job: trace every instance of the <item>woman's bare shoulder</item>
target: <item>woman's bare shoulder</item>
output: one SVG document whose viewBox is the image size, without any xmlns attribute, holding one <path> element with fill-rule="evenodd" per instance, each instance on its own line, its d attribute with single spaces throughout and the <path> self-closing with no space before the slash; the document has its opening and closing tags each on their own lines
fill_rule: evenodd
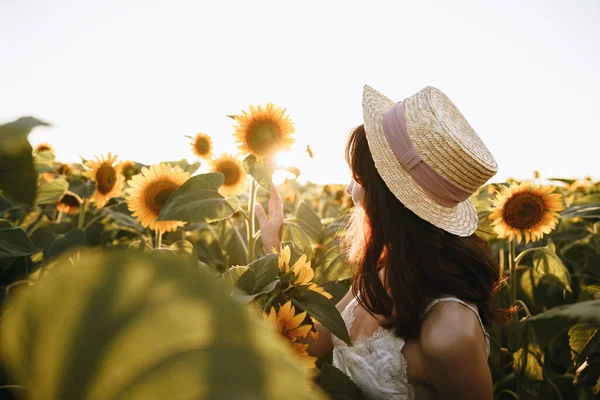
<svg viewBox="0 0 600 400">
<path fill-rule="evenodd" d="M 419 342 L 424 368 L 431 384 L 438 393 L 446 393 L 446 398 L 459 399 L 473 398 L 482 399 L 492 399 L 493 395 L 491 374 L 488 367 L 485 345 L 485 337 L 478 320 L 477 316 L 472 310 L 457 302 L 439 302 L 426 315 L 422 324 Z"/>
<path fill-rule="evenodd" d="M 479 348 L 485 348 L 479 345 L 485 341 L 485 337 L 478 320 L 477 316 L 472 310 L 457 302 L 451 301 L 447 301 L 438 303 L 427 313 L 421 325 L 420 344 L 423 355 L 436 357 L 446 355 L 451 356 L 455 353 L 459 353 L 466 348 L 472 348 L 473 345 Z"/>
</svg>

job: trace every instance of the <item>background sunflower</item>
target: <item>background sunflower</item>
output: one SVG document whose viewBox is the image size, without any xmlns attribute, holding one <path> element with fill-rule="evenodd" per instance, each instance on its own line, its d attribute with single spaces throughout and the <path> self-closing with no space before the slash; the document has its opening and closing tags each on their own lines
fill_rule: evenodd
<svg viewBox="0 0 600 400">
<path fill-rule="evenodd" d="M 295 131 L 293 123 L 291 119 L 285 115 L 286 109 L 277 108 L 273 103 L 267 103 L 265 107 L 259 106 L 250 106 L 250 112 L 242 111 L 241 115 L 234 116 L 237 125 L 233 125 L 236 129 L 234 136 L 241 152 L 245 154 L 249 153 L 259 158 L 271 156 L 280 151 L 289 150 L 294 142 L 294 139 L 292 135 Z"/>
<path fill-rule="evenodd" d="M 182 171 L 178 166 L 173 167 L 169 164 L 159 164 L 153 165 L 149 168 L 143 167 L 141 173 L 133 176 L 129 183 L 129 188 L 125 190 L 129 196 L 125 199 L 132 214 L 144 227 L 148 227 L 160 233 L 176 230 L 178 226 L 183 226 L 184 223 L 180 221 L 157 221 L 158 216 L 162 208 L 171 194 L 180 186 L 190 178 L 189 173 Z"/>
<path fill-rule="evenodd" d="M 82 202 L 83 201 L 77 194 L 66 191 L 60 199 L 57 204 L 57 210 L 65 214 L 74 214 L 78 213 Z"/>
<path fill-rule="evenodd" d="M 237 196 L 244 192 L 248 189 L 248 178 L 240 160 L 228 154 L 224 153 L 219 157 L 212 160 L 210 166 L 212 172 L 221 172 L 224 176 L 224 183 L 219 189 L 219 193 L 224 196 Z"/>
<path fill-rule="evenodd" d="M 138 168 L 134 162 L 132 161 L 123 161 L 120 165 L 122 175 L 124 176 L 125 181 L 129 181 L 132 177 L 140 172 Z"/>
<path fill-rule="evenodd" d="M 85 165 L 91 169 L 83 174 L 93 180 L 96 184 L 96 189 L 91 199 L 95 202 L 97 208 L 101 208 L 112 198 L 120 196 L 122 192 L 122 186 L 124 182 L 124 178 L 120 171 L 120 166 L 116 163 L 117 155 L 113 155 L 109 152 L 106 159 L 102 156 L 93 160 L 86 161 Z"/>
<path fill-rule="evenodd" d="M 44 151 L 49 151 L 53 153 L 54 153 L 54 149 L 53 148 L 50 144 L 46 143 L 41 143 L 37 145 L 34 150 L 34 153 L 38 153 Z"/>
<path fill-rule="evenodd" d="M 527 181 L 519 184 L 514 183 L 510 186 L 502 189 L 493 201 L 489 218 L 493 220 L 492 225 L 499 238 L 508 238 L 512 240 L 516 238 L 518 244 L 525 236 L 525 243 L 537 241 L 542 238 L 544 234 L 548 234 L 556 227 L 560 211 L 564 209 L 560 194 L 551 194 L 556 187 L 550 186 L 533 185 Z"/>
<path fill-rule="evenodd" d="M 209 135 L 200 132 L 193 138 L 189 137 L 193 140 L 192 141 L 191 145 L 193 153 L 198 157 L 202 159 L 208 160 L 212 157 L 213 149 L 213 144 L 211 139 Z"/>
</svg>

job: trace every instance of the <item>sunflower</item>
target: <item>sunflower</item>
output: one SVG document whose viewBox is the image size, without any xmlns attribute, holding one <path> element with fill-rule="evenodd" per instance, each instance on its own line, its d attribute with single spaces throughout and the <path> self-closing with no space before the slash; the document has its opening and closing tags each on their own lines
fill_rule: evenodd
<svg viewBox="0 0 600 400">
<path fill-rule="evenodd" d="M 129 181 L 132 177 L 140 172 L 133 161 L 122 161 L 120 165 L 122 175 L 124 176 L 125 181 Z"/>
<path fill-rule="evenodd" d="M 307 314 L 306 311 L 296 314 L 295 308 L 290 300 L 281 306 L 277 312 L 273 306 L 266 317 L 276 326 L 279 333 L 290 342 L 295 351 L 306 365 L 313 368 L 316 358 L 308 355 L 307 352 L 308 344 L 296 341 L 305 338 L 309 335 L 313 326 L 310 324 L 303 324 Z"/>
<path fill-rule="evenodd" d="M 82 200 L 77 194 L 67 191 L 63 195 L 60 199 L 57 204 L 57 210 L 65 214 L 75 214 L 79 211 Z"/>
<path fill-rule="evenodd" d="M 291 119 L 283 114 L 287 111 L 276 107 L 271 103 L 267 103 L 265 107 L 259 106 L 250 106 L 250 112 L 242 111 L 242 114 L 234 117 L 237 124 L 233 126 L 236 130 L 234 136 L 239 144 L 239 148 L 242 153 L 250 153 L 258 158 L 269 157 L 280 151 L 289 150 L 294 141 L 292 135 L 295 131 L 293 123 Z"/>
<path fill-rule="evenodd" d="M 219 189 L 219 193 L 224 196 L 236 196 L 246 191 L 248 187 L 248 178 L 240 161 L 236 158 L 227 154 L 223 154 L 219 157 L 211 160 L 211 172 L 221 172 L 224 176 L 224 183 Z"/>
<path fill-rule="evenodd" d="M 106 160 L 103 156 L 100 158 L 96 157 L 96 161 L 90 160 L 84 163 L 91 170 L 84 173 L 84 175 L 93 180 L 96 184 L 96 189 L 92 197 L 96 204 L 96 208 L 102 208 L 110 199 L 121 195 L 122 186 L 124 178 L 120 171 L 120 166 L 116 164 L 117 156 L 113 155 L 109 152 Z"/>
<path fill-rule="evenodd" d="M 189 173 L 183 171 L 177 166 L 173 167 L 169 164 L 152 165 L 150 168 L 143 167 L 141 173 L 133 176 L 129 183 L 129 188 L 125 191 L 129 195 L 126 199 L 129 209 L 134 217 L 144 226 L 161 233 L 176 230 L 178 226 L 183 226 L 184 223 L 180 221 L 157 221 L 158 216 L 162 208 L 171 194 L 180 186 L 190 178 Z"/>
<path fill-rule="evenodd" d="M 551 194 L 556 187 L 550 186 L 533 185 L 527 181 L 519 184 L 514 183 L 498 192 L 494 200 L 489 218 L 493 220 L 494 230 L 500 239 L 508 237 L 511 241 L 516 237 L 518 244 L 525 236 L 525 243 L 537 241 L 542 238 L 543 234 L 548 234 L 556 227 L 559 215 L 558 211 L 564 209 L 560 194 Z"/>
<path fill-rule="evenodd" d="M 293 274 L 293 277 L 290 282 L 295 286 L 305 286 L 309 290 L 319 293 L 331 300 L 332 295 L 312 281 L 314 277 L 314 271 L 311 266 L 311 262 L 307 260 L 307 255 L 301 255 L 290 269 L 289 263 L 290 265 L 291 252 L 289 246 L 285 246 L 282 250 L 279 257 L 279 268 L 281 273 L 288 273 L 290 270 Z"/>
<path fill-rule="evenodd" d="M 73 175 L 75 172 L 74 168 L 68 164 L 62 163 L 58 162 L 60 163 L 55 163 L 55 165 L 56 173 L 67 177 Z"/>
<path fill-rule="evenodd" d="M 213 148 L 213 144 L 211 139 L 209 135 L 199 132 L 192 140 L 191 146 L 194 154 L 198 157 L 202 159 L 209 160 L 212 156 Z"/>
<path fill-rule="evenodd" d="M 285 246 L 281 251 L 278 258 L 279 262 L 279 268 L 282 273 L 287 273 L 289 270 L 289 265 L 291 257 L 291 251 L 289 246 Z"/>
<path fill-rule="evenodd" d="M 54 153 L 54 150 L 52 146 L 47 143 L 41 143 L 37 145 L 34 151 L 34 153 L 39 153 L 43 151 L 48 151 Z"/>
</svg>

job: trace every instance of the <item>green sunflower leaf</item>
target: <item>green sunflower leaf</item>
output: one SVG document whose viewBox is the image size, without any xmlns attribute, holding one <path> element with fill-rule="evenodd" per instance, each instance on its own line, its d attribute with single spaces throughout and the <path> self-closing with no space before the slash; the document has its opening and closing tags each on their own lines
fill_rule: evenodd
<svg viewBox="0 0 600 400">
<path fill-rule="evenodd" d="M 162 208 L 158 218 L 159 221 L 166 221 L 171 220 L 182 221 L 190 223 L 219 221 L 227 218 L 233 215 L 239 208 L 239 199 L 236 197 L 225 198 L 217 191 L 224 181 L 224 177 L 222 173 L 209 173 L 195 176 L 191 178 L 178 188 L 171 194 Z"/>
<path fill-rule="evenodd" d="M 334 335 L 350 345 L 351 343 L 348 331 L 344 321 L 341 316 L 334 303 L 326 297 L 312 290 L 307 290 L 301 297 L 292 300 L 296 308 L 308 312 L 308 314 L 319 322 Z"/>
<path fill-rule="evenodd" d="M 37 191 L 36 204 L 40 204 L 55 203 L 60 199 L 69 186 L 69 184 L 65 178 L 59 178 L 50 182 L 46 182 L 39 187 Z"/>
<path fill-rule="evenodd" d="M 281 339 L 271 325 L 229 297 L 226 284 L 199 268 L 190 258 L 177 256 L 170 252 L 83 252 L 79 258 L 70 254 L 56 261 L 56 266 L 30 287 L 17 292 L 8 299 L 10 311 L 0 325 L 1 359 L 14 384 L 27 386 L 27 398 L 44 400 L 83 399 L 122 400 L 147 399 L 284 399 L 323 399 L 322 394 L 311 392 L 308 371 L 301 366 L 290 346 Z"/>
</svg>

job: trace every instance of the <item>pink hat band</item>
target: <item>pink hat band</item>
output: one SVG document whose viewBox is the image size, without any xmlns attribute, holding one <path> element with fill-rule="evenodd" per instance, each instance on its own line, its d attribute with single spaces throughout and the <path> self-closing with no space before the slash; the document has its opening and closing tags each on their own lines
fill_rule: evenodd
<svg viewBox="0 0 600 400">
<path fill-rule="evenodd" d="M 383 115 L 383 129 L 388 144 L 401 164 L 416 182 L 437 202 L 443 206 L 451 208 L 456 206 L 461 202 L 467 200 L 473 193 L 464 190 L 448 180 L 439 174 L 424 161 L 416 152 L 412 145 L 405 122 L 405 116 L 404 101 L 400 101 Z"/>
</svg>

